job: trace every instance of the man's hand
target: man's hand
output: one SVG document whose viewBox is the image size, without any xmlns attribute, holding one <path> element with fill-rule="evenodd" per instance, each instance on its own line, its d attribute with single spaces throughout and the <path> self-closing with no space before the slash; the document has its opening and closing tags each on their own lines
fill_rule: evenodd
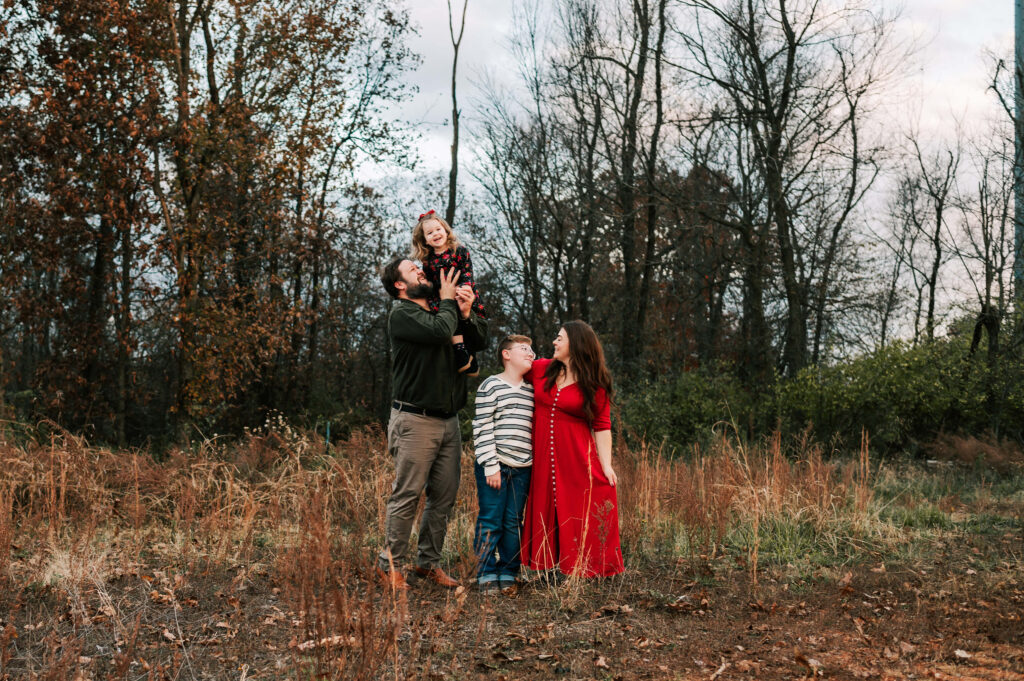
<svg viewBox="0 0 1024 681">
<path fill-rule="evenodd" d="M 456 296 L 456 284 L 461 274 L 454 268 L 450 268 L 447 272 L 441 270 L 440 277 L 439 298 L 443 300 L 454 300 Z"/>
<path fill-rule="evenodd" d="M 486 482 L 488 486 L 496 490 L 499 490 L 501 486 L 501 475 L 499 471 L 491 475 L 486 476 Z"/>
<path fill-rule="evenodd" d="M 456 288 L 455 296 L 462 318 L 468 319 L 471 313 L 472 305 L 476 298 L 471 285 L 465 284 Z"/>
</svg>

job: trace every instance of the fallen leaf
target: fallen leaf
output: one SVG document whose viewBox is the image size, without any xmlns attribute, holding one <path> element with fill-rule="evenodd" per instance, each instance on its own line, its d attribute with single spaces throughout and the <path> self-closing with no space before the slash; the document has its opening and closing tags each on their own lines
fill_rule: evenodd
<svg viewBox="0 0 1024 681">
<path fill-rule="evenodd" d="M 900 645 L 900 649 L 902 653 L 907 654 L 912 653 L 916 651 L 916 646 L 902 640 L 899 645 Z"/>
<path fill-rule="evenodd" d="M 291 646 L 301 651 L 311 650 L 316 647 L 326 648 L 345 645 L 354 647 L 358 647 L 359 643 L 355 636 L 351 636 L 335 635 L 337 636 L 326 637 L 319 640 L 309 640 L 302 643 L 295 644 L 294 639 Z"/>
<path fill-rule="evenodd" d="M 710 676 L 710 681 L 713 681 L 719 677 L 730 665 L 729 663 L 722 660 L 721 664 L 717 670 Z"/>
<path fill-rule="evenodd" d="M 627 614 L 633 612 L 633 608 L 628 605 L 606 605 L 601 608 L 601 612 L 608 614 Z"/>
<path fill-rule="evenodd" d="M 174 642 L 177 640 L 174 634 L 169 631 L 169 630 L 165 628 L 162 633 L 163 637 L 169 641 Z"/>
<path fill-rule="evenodd" d="M 799 651 L 794 651 L 794 660 L 798 663 L 806 667 L 816 674 L 821 667 L 821 662 L 815 659 L 807 657 Z"/>
<path fill-rule="evenodd" d="M 602 669 L 609 669 L 609 666 L 605 657 L 603 656 L 599 656 L 595 661 L 595 666 Z"/>
<path fill-rule="evenodd" d="M 496 651 L 491 655 L 496 659 L 505 661 L 514 662 L 521 661 L 523 658 L 520 656 L 510 656 L 506 653 L 502 651 Z"/>
<path fill-rule="evenodd" d="M 971 659 L 973 655 L 961 649 L 958 649 L 953 652 L 955 656 L 960 659 Z"/>
<path fill-rule="evenodd" d="M 878 567 L 872 568 L 870 570 L 875 573 L 885 573 L 886 569 L 884 563 L 881 563 Z"/>
</svg>

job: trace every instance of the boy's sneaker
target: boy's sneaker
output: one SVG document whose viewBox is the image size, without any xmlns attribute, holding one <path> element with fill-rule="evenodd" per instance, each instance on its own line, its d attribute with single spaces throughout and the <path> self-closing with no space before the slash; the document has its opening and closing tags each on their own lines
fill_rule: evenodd
<svg viewBox="0 0 1024 681">
<path fill-rule="evenodd" d="M 506 596 L 514 596 L 518 594 L 521 582 L 519 579 L 511 578 L 501 578 L 498 583 L 502 594 Z"/>
</svg>

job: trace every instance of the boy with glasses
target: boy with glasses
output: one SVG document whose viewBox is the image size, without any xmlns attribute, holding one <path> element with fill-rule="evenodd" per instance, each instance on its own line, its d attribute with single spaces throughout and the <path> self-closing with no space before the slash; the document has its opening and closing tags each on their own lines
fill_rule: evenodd
<svg viewBox="0 0 1024 681">
<path fill-rule="evenodd" d="M 475 471 L 479 509 L 475 532 L 474 547 L 478 560 L 477 579 L 482 593 L 494 593 L 500 589 L 507 594 L 514 592 L 519 574 L 521 533 L 525 503 L 529 487 L 533 457 L 532 427 L 533 417 L 533 387 L 526 377 L 532 366 L 534 355 L 529 336 L 509 335 L 498 345 L 498 353 L 503 365 L 503 371 L 484 380 L 478 388 L 473 426 L 475 451 Z"/>
</svg>

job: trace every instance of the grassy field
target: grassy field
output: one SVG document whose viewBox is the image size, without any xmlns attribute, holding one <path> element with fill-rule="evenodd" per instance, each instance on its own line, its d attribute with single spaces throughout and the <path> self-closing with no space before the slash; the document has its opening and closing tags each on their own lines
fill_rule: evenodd
<svg viewBox="0 0 1024 681">
<path fill-rule="evenodd" d="M 404 596 L 382 591 L 371 577 L 392 472 L 381 431 L 370 428 L 331 448 L 278 420 L 236 442 L 208 441 L 155 462 L 147 453 L 91 447 L 69 434 L 6 428 L 0 434 L 0 679 L 57 679 L 784 679 L 816 676 L 841 679 L 1024 679 L 1024 484 L 1018 452 L 1001 453 L 997 467 L 951 461 L 879 463 L 867 443 L 850 455 L 829 454 L 812 442 L 767 441 L 748 446 L 724 439 L 710 450 L 671 462 L 646 447 L 616 451 L 625 575 L 598 581 L 570 580 L 556 587 L 532 581 L 513 596 L 483 597 L 471 588 L 452 592 L 418 583 Z M 468 452 L 445 564 L 470 585 L 475 492 Z M 969 440 L 955 446 L 971 452 Z"/>
</svg>

